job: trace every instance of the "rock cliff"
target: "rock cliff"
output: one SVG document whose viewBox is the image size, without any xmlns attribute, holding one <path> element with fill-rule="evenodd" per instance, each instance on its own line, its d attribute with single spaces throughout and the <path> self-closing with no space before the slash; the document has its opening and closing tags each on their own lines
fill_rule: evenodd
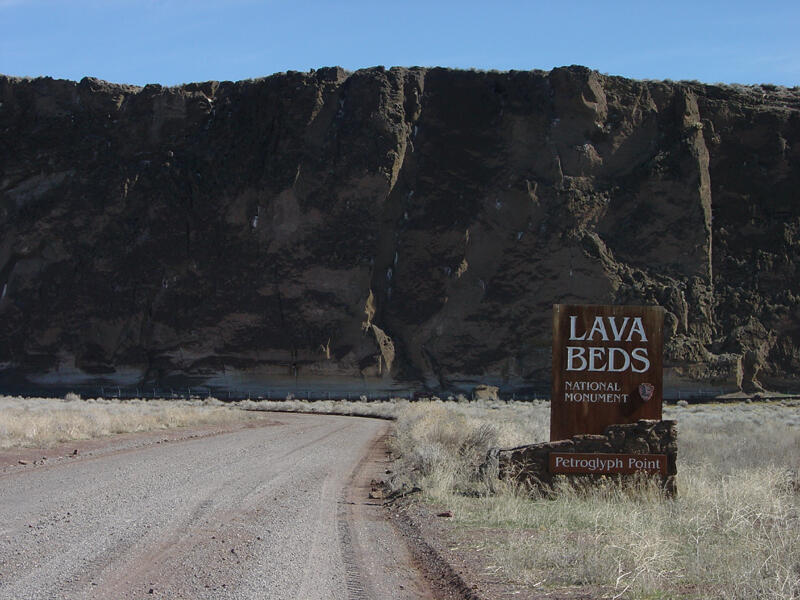
<svg viewBox="0 0 800 600">
<path fill-rule="evenodd" d="M 79 82 L 0 77 L 0 387 L 205 386 L 218 391 L 356 390 L 463 389 L 484 381 L 508 390 L 548 387 L 553 303 L 656 303 L 666 307 L 666 396 L 681 389 L 796 390 L 800 381 L 800 90 L 777 88 L 634 81 L 570 66 L 549 71 L 493 73 L 414 68 L 290 72 L 256 80 L 138 88 L 86 78 Z"/>
</svg>

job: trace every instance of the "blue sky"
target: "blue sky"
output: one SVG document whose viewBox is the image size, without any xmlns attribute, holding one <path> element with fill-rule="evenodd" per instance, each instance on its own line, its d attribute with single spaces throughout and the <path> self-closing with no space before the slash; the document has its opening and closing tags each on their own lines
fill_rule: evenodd
<svg viewBox="0 0 800 600">
<path fill-rule="evenodd" d="M 800 1 L 771 2 L 683 2 L 627 2 L 418 1 L 395 2 L 339 0 L 335 2 L 230 0 L 0 0 L 0 73 L 18 76 L 48 76 L 78 80 L 86 75 L 121 83 L 173 85 L 192 81 L 245 79 L 280 72 L 338 65 L 351 70 L 375 65 L 424 66 L 509 70 L 548 69 L 561 65 L 582 64 L 604 73 L 644 79 L 696 79 L 711 83 L 772 83 L 789 86 L 800 85 Z"/>
</svg>

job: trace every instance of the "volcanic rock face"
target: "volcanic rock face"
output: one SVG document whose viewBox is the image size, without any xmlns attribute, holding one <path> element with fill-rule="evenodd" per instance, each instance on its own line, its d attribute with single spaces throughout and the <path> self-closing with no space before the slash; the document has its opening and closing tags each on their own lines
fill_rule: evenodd
<svg viewBox="0 0 800 600">
<path fill-rule="evenodd" d="M 795 388 L 800 370 L 800 204 L 800 93 L 793 90 L 632 81 L 573 66 L 546 72 L 481 73 L 432 69 L 291 72 L 254 81 L 192 84 L 176 88 L 120 86 L 88 78 L 79 82 L 0 78 L 0 384 L 7 387 L 114 383 L 127 386 L 203 385 L 220 390 L 373 390 L 470 387 L 480 381 L 511 389 L 549 385 L 552 304 L 557 303 L 660 304 L 666 308 L 666 385 L 726 389 Z"/>
</svg>

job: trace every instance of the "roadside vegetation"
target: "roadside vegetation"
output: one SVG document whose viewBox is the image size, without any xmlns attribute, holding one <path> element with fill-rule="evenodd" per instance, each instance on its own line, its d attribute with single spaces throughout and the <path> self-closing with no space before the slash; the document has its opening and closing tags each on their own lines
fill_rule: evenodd
<svg viewBox="0 0 800 600">
<path fill-rule="evenodd" d="M 236 402 L 235 405 L 245 410 L 258 411 L 293 412 L 301 413 L 375 417 L 387 419 L 394 419 L 409 405 L 409 401 L 404 399 L 382 400 L 368 401 L 366 398 L 358 401 L 346 400 L 302 400 L 292 399 L 276 401 L 270 400 L 244 400 Z"/>
<path fill-rule="evenodd" d="M 290 412 L 375 417 L 393 419 L 409 404 L 408 400 L 368 401 L 329 400 L 311 401 L 304 400 L 223 402 L 213 397 L 186 399 L 125 399 L 83 398 L 70 392 L 63 398 L 47 398 L 0 396 L 0 449 L 19 447 L 48 447 L 60 442 L 91 439 L 121 433 L 143 432 L 192 426 L 214 425 L 249 421 L 263 417 L 266 412 Z"/>
<path fill-rule="evenodd" d="M 108 400 L 100 398 L 83 400 L 75 394 L 67 394 L 66 399 L 48 398 L 29 398 L 0 396 L 0 449 L 16 447 L 48 447 L 60 442 L 91 439 L 121 433 L 153 431 L 189 426 L 213 425 L 248 421 L 259 418 L 258 413 L 250 413 L 225 405 L 212 398 L 201 400 Z"/>
<path fill-rule="evenodd" d="M 548 438 L 549 406 L 544 403 L 429 403 L 408 404 L 399 414 L 392 445 L 405 479 L 394 484 L 403 487 L 422 487 L 424 502 L 452 511 L 451 532 L 462 544 L 480 549 L 489 567 L 517 585 L 543 590 L 570 588 L 600 590 L 604 598 L 800 598 L 800 403 L 704 405 L 665 408 L 664 418 L 677 420 L 679 431 L 678 498 L 665 499 L 654 484 L 642 479 L 624 487 L 615 482 L 579 489 L 563 486 L 550 498 L 484 478 L 478 468 L 490 446 L 508 447 L 544 441 Z"/>
</svg>

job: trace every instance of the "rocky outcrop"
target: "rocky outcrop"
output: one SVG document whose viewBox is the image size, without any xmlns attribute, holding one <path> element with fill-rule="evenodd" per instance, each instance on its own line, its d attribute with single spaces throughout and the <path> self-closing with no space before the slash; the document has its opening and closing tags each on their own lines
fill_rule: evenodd
<svg viewBox="0 0 800 600">
<path fill-rule="evenodd" d="M 507 391 L 549 385 L 552 303 L 658 303 L 666 308 L 666 395 L 681 388 L 794 390 L 800 370 L 799 182 L 800 93 L 795 89 L 632 81 L 573 66 L 546 72 L 485 73 L 431 69 L 376 68 L 350 73 L 334 68 L 279 74 L 261 80 L 137 88 L 88 79 L 78 82 L 0 77 L 0 386 L 198 384 L 221 390 L 392 390 L 424 387 L 454 389 L 485 381 Z"/>
</svg>

